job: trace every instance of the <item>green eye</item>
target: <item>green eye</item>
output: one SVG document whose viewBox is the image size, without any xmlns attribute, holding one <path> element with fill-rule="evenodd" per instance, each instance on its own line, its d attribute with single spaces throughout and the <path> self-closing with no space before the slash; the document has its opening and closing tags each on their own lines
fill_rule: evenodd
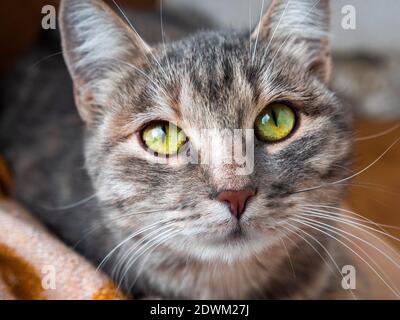
<svg viewBox="0 0 400 320">
<path fill-rule="evenodd" d="M 157 154 L 164 155 L 170 155 L 177 154 L 187 141 L 187 137 L 181 129 L 172 124 L 168 122 L 155 122 L 147 126 L 142 132 L 142 140 L 145 145 L 151 150 Z"/>
<path fill-rule="evenodd" d="M 255 132 L 258 138 L 263 141 L 270 142 L 274 142 L 279 141 L 283 139 L 289 135 L 293 130 L 295 126 L 296 121 L 296 117 L 294 112 L 291 108 L 284 104 L 280 103 L 273 103 L 264 109 L 256 119 L 255 124 Z"/>
</svg>

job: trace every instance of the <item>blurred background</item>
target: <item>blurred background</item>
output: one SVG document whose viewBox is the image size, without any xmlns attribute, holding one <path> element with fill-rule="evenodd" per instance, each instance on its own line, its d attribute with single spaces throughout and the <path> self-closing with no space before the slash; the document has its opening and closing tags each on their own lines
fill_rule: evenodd
<svg viewBox="0 0 400 320">
<path fill-rule="evenodd" d="M 378 158 L 400 135 L 400 18 L 400 0 L 335 0 L 331 2 L 332 19 L 331 23 L 334 70 L 332 85 L 355 115 L 354 128 L 355 145 L 353 172 L 361 170 Z M 262 9 L 266 10 L 270 1 L 266 0 L 169 0 L 158 1 L 154 0 L 117 0 L 118 4 L 126 11 L 132 23 L 146 41 L 155 42 L 161 40 L 161 10 L 166 41 L 173 40 L 201 29 L 225 28 L 247 31 L 257 25 Z M 0 75 L 2 90 L 7 90 L 9 76 L 19 69 L 21 73 L 41 72 L 54 60 L 61 59 L 58 34 L 57 30 L 43 30 L 41 23 L 43 17 L 42 8 L 46 5 L 53 5 L 57 8 L 58 0 L 6 0 L 0 2 Z M 350 182 L 347 200 L 352 210 L 378 222 L 400 227 L 400 145 L 396 144 L 386 155 L 370 168 Z M 346 13 L 342 11 L 344 7 L 351 5 L 355 10 L 355 29 L 347 30 L 342 26 L 342 21 Z M 400 231 L 392 229 L 394 235 L 400 236 Z M 107 1 L 114 7 L 113 1 Z"/>
</svg>

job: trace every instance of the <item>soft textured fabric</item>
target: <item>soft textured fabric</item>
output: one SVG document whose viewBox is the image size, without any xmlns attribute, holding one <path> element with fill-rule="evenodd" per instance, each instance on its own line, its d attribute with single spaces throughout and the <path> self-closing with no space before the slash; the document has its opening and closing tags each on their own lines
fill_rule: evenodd
<svg viewBox="0 0 400 320">
<path fill-rule="evenodd" d="M 3 198 L 0 202 L 0 299 L 91 299 L 95 300 L 112 299 L 122 299 L 126 298 L 115 288 L 112 283 L 104 274 L 97 272 L 91 264 L 48 232 L 45 228 L 20 206 L 14 202 Z"/>
</svg>

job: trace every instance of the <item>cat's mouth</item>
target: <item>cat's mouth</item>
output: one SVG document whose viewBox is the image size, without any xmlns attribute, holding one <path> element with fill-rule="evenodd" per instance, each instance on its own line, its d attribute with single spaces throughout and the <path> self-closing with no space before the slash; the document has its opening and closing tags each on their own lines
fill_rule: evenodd
<svg viewBox="0 0 400 320">
<path fill-rule="evenodd" d="M 227 233 L 223 239 L 223 241 L 232 244 L 238 242 L 238 241 L 243 242 L 247 237 L 247 236 L 240 224 L 237 224 L 234 228 Z"/>
<path fill-rule="evenodd" d="M 216 245 L 223 245 L 223 246 L 227 244 L 231 245 L 238 242 L 243 242 L 248 236 L 243 228 L 240 224 L 236 224 L 235 226 L 231 226 L 228 230 L 224 230 L 224 231 L 217 234 L 215 234 L 208 239 L 209 243 Z"/>
<path fill-rule="evenodd" d="M 240 224 L 236 224 L 238 225 L 228 234 L 228 237 L 234 239 L 242 238 L 246 235 L 245 234 Z"/>
</svg>

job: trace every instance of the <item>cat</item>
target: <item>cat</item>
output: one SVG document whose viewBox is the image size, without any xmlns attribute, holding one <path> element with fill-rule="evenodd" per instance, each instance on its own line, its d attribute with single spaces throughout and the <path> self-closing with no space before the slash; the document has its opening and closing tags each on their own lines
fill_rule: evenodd
<svg viewBox="0 0 400 320">
<path fill-rule="evenodd" d="M 23 137 L 15 143 L 26 146 L 23 151 L 15 151 L 10 144 L 3 143 L 4 153 L 11 163 L 17 162 L 15 195 L 70 245 L 78 242 L 78 250 L 111 276 L 118 285 L 135 297 L 153 297 L 185 299 L 306 299 L 391 297 L 398 292 L 389 284 L 370 280 L 368 269 L 331 236 L 337 223 L 322 217 L 323 209 L 340 206 L 345 190 L 343 181 L 348 178 L 352 146 L 351 113 L 340 101 L 330 87 L 331 60 L 329 44 L 329 0 L 300 0 L 296 1 L 274 0 L 251 34 L 228 31 L 199 32 L 180 40 L 149 47 L 134 29 L 100 0 L 62 0 L 59 17 L 63 54 L 73 85 L 72 93 L 67 75 L 52 81 L 66 83 L 64 90 L 70 92 L 84 125 L 70 112 L 71 100 L 60 100 L 58 105 L 43 107 L 41 111 L 53 114 L 59 127 L 48 129 L 38 113 L 34 119 L 14 114 Z M 225 132 L 242 129 L 239 144 L 246 151 L 245 164 L 252 164 L 250 172 L 239 174 L 240 163 L 220 161 L 233 151 L 225 143 Z M 344 288 L 341 271 L 344 266 L 354 266 L 357 271 L 357 288 Z M 58 210 L 42 206 L 50 196 L 58 204 L 71 197 L 82 200 Z M 52 162 L 43 161 L 43 155 L 34 155 L 38 143 L 45 143 Z M 162 144 L 167 138 L 182 143 L 169 154 Z M 205 129 L 219 142 L 204 144 L 201 138 Z M 44 128 L 39 140 L 29 129 L 30 125 Z M 60 147 L 58 129 L 67 137 Z M 36 186 L 25 193 L 22 185 Z M 250 147 L 247 140 L 249 130 L 252 134 Z M 78 164 L 84 161 L 86 173 Z M 25 107 L 35 102 L 24 100 Z M 59 94 L 45 91 L 37 94 Z"/>
</svg>

